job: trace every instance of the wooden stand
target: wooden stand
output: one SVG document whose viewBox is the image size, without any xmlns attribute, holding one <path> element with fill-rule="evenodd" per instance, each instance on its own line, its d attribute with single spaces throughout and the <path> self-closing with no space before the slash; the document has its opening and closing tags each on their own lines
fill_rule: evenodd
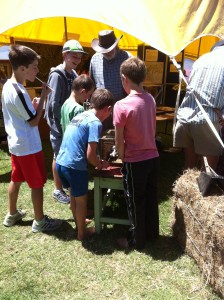
<svg viewBox="0 0 224 300">
<path fill-rule="evenodd" d="M 156 121 L 159 122 L 165 122 L 165 128 L 163 132 L 160 132 L 167 135 L 169 135 L 168 130 L 168 122 L 172 122 L 174 118 L 174 111 L 175 109 L 171 107 L 162 106 L 158 106 L 157 108 L 156 115 Z"/>
<path fill-rule="evenodd" d="M 102 216 L 103 210 L 103 204 L 102 189 L 104 189 L 123 190 L 123 186 L 122 175 L 120 172 L 120 167 L 110 167 L 108 168 L 109 169 L 96 171 L 94 175 L 94 211 L 95 229 L 98 234 L 101 232 L 102 226 L 103 223 L 114 224 L 128 225 L 130 224 L 128 219 L 124 219 L 108 217 L 104 217 Z"/>
</svg>

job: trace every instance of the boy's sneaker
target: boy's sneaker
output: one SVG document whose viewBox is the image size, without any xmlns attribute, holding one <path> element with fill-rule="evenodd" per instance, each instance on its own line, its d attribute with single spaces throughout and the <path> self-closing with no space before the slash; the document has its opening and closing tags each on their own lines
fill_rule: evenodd
<svg viewBox="0 0 224 300">
<path fill-rule="evenodd" d="M 70 197 L 62 190 L 54 190 L 53 194 L 53 198 L 54 198 L 59 202 L 65 204 L 69 204 L 70 202 Z"/>
<path fill-rule="evenodd" d="M 13 226 L 15 223 L 19 221 L 26 216 L 26 212 L 20 209 L 18 209 L 16 213 L 17 214 L 10 215 L 8 212 L 7 215 L 6 214 L 5 218 L 3 222 L 3 225 L 9 227 Z"/>
<path fill-rule="evenodd" d="M 62 220 L 58 219 L 52 219 L 45 215 L 43 219 L 44 220 L 38 221 L 34 220 L 32 226 L 32 231 L 33 233 L 42 232 L 48 232 L 53 231 L 59 228 L 62 224 Z"/>
</svg>

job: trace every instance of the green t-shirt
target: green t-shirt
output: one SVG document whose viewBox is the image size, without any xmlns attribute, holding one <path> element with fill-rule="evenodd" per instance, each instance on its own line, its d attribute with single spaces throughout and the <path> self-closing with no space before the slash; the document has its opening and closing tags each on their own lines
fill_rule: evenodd
<svg viewBox="0 0 224 300">
<path fill-rule="evenodd" d="M 61 124 L 63 133 L 64 133 L 67 126 L 73 118 L 75 116 L 79 114 L 80 113 L 84 112 L 84 110 L 83 106 L 82 106 L 76 102 L 75 101 L 73 98 L 70 98 L 66 100 L 62 106 L 61 111 Z"/>
</svg>

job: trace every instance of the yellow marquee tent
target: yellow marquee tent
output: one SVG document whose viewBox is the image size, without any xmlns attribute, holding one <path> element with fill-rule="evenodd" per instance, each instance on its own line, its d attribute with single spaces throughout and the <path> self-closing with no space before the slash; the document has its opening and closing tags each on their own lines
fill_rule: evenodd
<svg viewBox="0 0 224 300">
<path fill-rule="evenodd" d="M 97 21 L 89 20 L 81 18 L 61 17 L 51 17 L 47 18 L 43 18 L 27 22 L 7 30 L 4 34 L 0 34 L 0 43 L 5 43 L 7 44 L 14 41 L 21 41 L 36 42 L 44 44 L 51 44 L 62 45 L 66 40 L 73 39 L 79 40 L 83 47 L 90 47 L 90 44 L 93 38 L 97 38 L 99 30 L 108 29 L 114 29 L 115 35 L 119 38 L 122 34 L 123 36 L 119 44 L 121 48 L 129 50 L 136 50 L 138 44 L 142 43 L 144 42 L 118 29 L 103 23 Z"/>
<path fill-rule="evenodd" d="M 1 13 L 0 26 L 0 43 L 10 43 L 10 38 L 14 38 L 14 40 L 24 40 L 34 41 L 42 43 L 52 43 L 62 45 L 66 39 L 74 38 L 79 40 L 83 46 L 88 46 L 93 38 L 97 36 L 98 31 L 105 28 L 114 28 L 117 36 L 125 33 L 123 38 L 119 44 L 124 48 L 136 48 L 138 44 L 143 42 L 152 46 L 168 55 L 174 56 L 186 47 L 192 41 L 205 35 L 211 35 L 221 39 L 224 31 L 224 19 L 223 15 L 224 7 L 224 1 L 222 0 L 152 0 L 115 0 L 111 1 L 103 0 L 67 0 L 61 1 L 47 0 L 0 0 Z"/>
</svg>

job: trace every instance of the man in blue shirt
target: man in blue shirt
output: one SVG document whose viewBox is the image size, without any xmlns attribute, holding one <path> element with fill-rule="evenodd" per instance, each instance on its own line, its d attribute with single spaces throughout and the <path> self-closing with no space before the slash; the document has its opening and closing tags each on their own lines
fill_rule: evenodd
<svg viewBox="0 0 224 300">
<path fill-rule="evenodd" d="M 96 52 L 93 56 L 90 62 L 90 76 L 93 80 L 95 82 L 96 88 L 105 88 L 109 90 L 113 94 L 115 102 L 119 100 L 125 98 L 126 94 L 123 88 L 120 76 L 120 67 L 123 61 L 132 56 L 129 52 L 119 49 L 118 43 L 122 37 L 116 38 L 113 30 L 103 30 L 98 33 L 98 39 L 93 39 L 91 46 Z M 103 131 L 107 129 L 113 128 L 112 116 L 103 123 Z"/>
</svg>

